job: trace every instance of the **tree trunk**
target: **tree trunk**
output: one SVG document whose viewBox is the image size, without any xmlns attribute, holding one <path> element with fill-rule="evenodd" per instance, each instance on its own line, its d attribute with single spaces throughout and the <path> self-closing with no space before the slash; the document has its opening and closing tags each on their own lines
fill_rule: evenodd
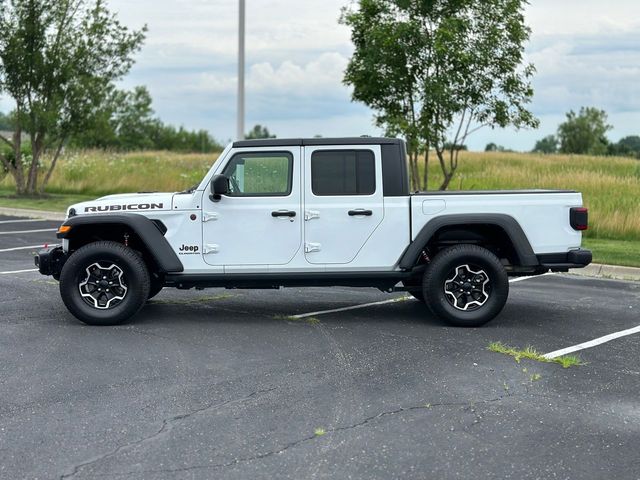
<svg viewBox="0 0 640 480">
<path fill-rule="evenodd" d="M 33 137 L 31 142 L 32 148 L 32 158 L 28 176 L 26 192 L 30 195 L 36 194 L 38 175 L 38 167 L 43 148 L 43 135 L 37 132 L 34 139 Z"/>
<path fill-rule="evenodd" d="M 26 187 L 24 179 L 24 171 L 22 163 L 22 154 L 21 150 L 22 138 L 22 132 L 20 126 L 17 124 L 14 134 L 14 141 L 13 143 L 15 162 L 13 174 L 16 185 L 16 193 L 19 195 L 24 195 L 26 191 Z M 17 109 L 18 113 L 19 109 Z"/>
<path fill-rule="evenodd" d="M 436 149 L 437 156 L 440 164 L 443 175 L 443 181 L 438 190 L 443 191 L 447 189 L 454 175 L 458 165 L 458 152 L 456 149 L 456 145 L 452 145 L 451 149 L 449 151 L 449 168 L 447 168 L 447 163 L 444 157 L 444 150 Z"/>
<path fill-rule="evenodd" d="M 444 179 L 442 183 L 439 188 L 440 191 L 443 191 L 447 189 L 453 177 L 453 173 L 445 173 Z"/>
<path fill-rule="evenodd" d="M 425 148 L 424 172 L 423 181 L 423 188 L 425 191 L 428 190 L 428 178 L 429 174 L 428 170 L 429 162 L 429 146 L 428 144 Z"/>
<path fill-rule="evenodd" d="M 64 143 L 64 139 L 61 139 L 59 143 L 53 158 L 50 166 L 40 186 L 39 190 L 39 194 L 44 194 L 45 188 L 49 181 L 55 167 L 58 159 L 61 153 Z"/>
</svg>

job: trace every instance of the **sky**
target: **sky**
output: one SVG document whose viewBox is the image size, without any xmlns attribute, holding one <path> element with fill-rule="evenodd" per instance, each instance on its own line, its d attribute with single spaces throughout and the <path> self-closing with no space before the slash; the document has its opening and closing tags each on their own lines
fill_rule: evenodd
<svg viewBox="0 0 640 480">
<path fill-rule="evenodd" d="M 609 136 L 614 141 L 626 135 L 640 134 L 640 1 L 634 0 L 532 0 L 526 11 L 526 21 L 533 31 L 527 47 L 527 61 L 534 63 L 537 69 L 533 82 L 535 93 L 531 108 L 541 122 L 538 130 L 482 129 L 469 138 L 468 145 L 472 150 L 482 150 L 489 141 L 517 150 L 530 150 L 537 139 L 555 132 L 567 111 L 587 105 L 605 109 L 614 128 Z M 349 88 L 342 83 L 343 72 L 353 49 L 348 28 L 337 23 L 341 8 L 351 0 L 246 0 L 247 62 L 246 125 L 263 124 L 279 137 L 379 135 L 383 133 L 372 124 L 373 112 L 365 106 L 351 101 Z M 194 129 L 207 129 L 222 143 L 234 138 L 236 126 L 237 32 L 238 0 L 109 0 L 110 7 L 125 24 L 133 28 L 148 27 L 147 39 L 131 72 L 121 83 L 123 88 L 146 84 L 153 96 L 155 113 L 165 122 Z M 8 110 L 12 107 L 6 99 L 0 99 L 0 110 Z"/>
</svg>

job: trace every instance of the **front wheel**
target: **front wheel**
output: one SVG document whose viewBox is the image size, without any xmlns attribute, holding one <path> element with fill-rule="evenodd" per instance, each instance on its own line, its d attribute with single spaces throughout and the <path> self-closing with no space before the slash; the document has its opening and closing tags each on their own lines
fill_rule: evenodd
<svg viewBox="0 0 640 480">
<path fill-rule="evenodd" d="M 108 241 L 100 241 L 83 246 L 71 255 L 62 269 L 59 286 L 62 299 L 69 311 L 82 322 L 92 325 L 114 325 L 122 323 L 138 312 L 148 298 L 150 287 L 150 279 L 148 270 L 141 256 L 129 248 L 116 242 Z"/>
<path fill-rule="evenodd" d="M 486 249 L 475 245 L 457 245 L 443 250 L 436 255 L 425 272 L 423 282 L 423 293 L 427 304 L 434 313 L 452 325 L 464 327 L 478 327 L 493 319 L 503 309 L 508 296 L 509 286 L 507 273 L 500 261 L 493 253 Z"/>
</svg>

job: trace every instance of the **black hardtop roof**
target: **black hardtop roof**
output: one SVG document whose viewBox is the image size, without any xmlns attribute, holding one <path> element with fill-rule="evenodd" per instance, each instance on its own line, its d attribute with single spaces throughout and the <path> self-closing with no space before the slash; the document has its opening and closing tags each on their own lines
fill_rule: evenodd
<svg viewBox="0 0 640 480">
<path fill-rule="evenodd" d="M 342 138 L 306 138 L 284 139 L 275 138 L 269 139 L 241 140 L 233 143 L 233 148 L 250 147 L 268 147 L 301 146 L 352 145 L 378 145 L 401 144 L 403 140 L 394 138 L 374 137 L 344 137 Z"/>
</svg>

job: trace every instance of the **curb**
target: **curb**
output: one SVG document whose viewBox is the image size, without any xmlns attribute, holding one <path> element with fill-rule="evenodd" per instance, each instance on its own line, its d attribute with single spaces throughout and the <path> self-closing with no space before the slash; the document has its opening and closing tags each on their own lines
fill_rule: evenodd
<svg viewBox="0 0 640 480">
<path fill-rule="evenodd" d="M 574 269 L 569 272 L 570 275 L 598 278 L 616 279 L 623 280 L 640 281 L 640 268 L 622 266 L 599 264 L 591 264 L 582 269 Z M 65 213 L 8 207 L 0 207 L 0 214 L 4 215 L 25 217 L 56 221 L 64 221 L 66 217 Z"/>
<path fill-rule="evenodd" d="M 56 212 L 48 211 L 27 209 L 8 207 L 0 207 L 0 214 L 4 215 L 13 216 L 25 217 L 35 219 L 41 219 L 55 221 L 64 221 L 66 217 L 65 213 Z"/>
<path fill-rule="evenodd" d="M 597 278 L 616 279 L 621 280 L 640 281 L 640 268 L 611 265 L 597 264 L 591 264 L 582 269 L 574 269 L 569 272 L 572 275 Z"/>
</svg>

